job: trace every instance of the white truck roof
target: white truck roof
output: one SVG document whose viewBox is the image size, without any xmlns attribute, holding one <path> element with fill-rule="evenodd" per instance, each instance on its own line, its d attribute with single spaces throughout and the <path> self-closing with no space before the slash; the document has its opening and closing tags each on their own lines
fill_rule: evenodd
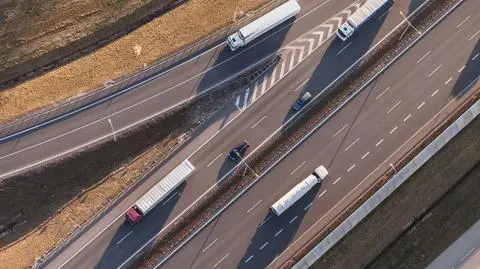
<svg viewBox="0 0 480 269">
<path fill-rule="evenodd" d="M 321 180 L 323 180 L 327 177 L 328 173 L 327 169 L 322 165 L 321 165 L 314 170 L 314 174 Z"/>
<path fill-rule="evenodd" d="M 136 208 L 144 215 L 146 214 L 162 200 L 172 191 L 188 178 L 188 176 L 196 169 L 188 159 L 185 160 L 161 180 L 138 200 L 135 204 Z"/>
<path fill-rule="evenodd" d="M 274 27 L 278 24 L 278 21 L 282 21 L 295 15 L 300 12 L 300 7 L 296 0 L 290 0 L 285 3 L 281 5 L 259 18 L 240 29 L 239 31 L 244 39 L 254 38 L 260 35 Z"/>
<path fill-rule="evenodd" d="M 358 27 L 369 18 L 381 7 L 389 1 L 390 0 L 368 0 L 348 18 L 348 21 L 351 25 L 352 26 L 356 28 Z"/>
<path fill-rule="evenodd" d="M 271 206 L 271 209 L 277 216 L 280 215 L 302 197 L 320 181 L 317 177 L 313 175 L 309 175 L 309 176 L 299 183 L 283 196 L 276 202 Z"/>
</svg>

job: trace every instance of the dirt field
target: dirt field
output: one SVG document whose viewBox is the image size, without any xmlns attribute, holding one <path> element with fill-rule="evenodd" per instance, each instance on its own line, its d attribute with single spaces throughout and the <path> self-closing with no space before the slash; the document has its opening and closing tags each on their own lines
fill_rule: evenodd
<svg viewBox="0 0 480 269">
<path fill-rule="evenodd" d="M 409 227 L 428 213 L 428 209 L 433 205 L 480 163 L 480 141 L 477 136 L 480 131 L 480 119 L 477 118 L 432 159 L 418 171 L 375 211 L 359 225 L 312 267 L 314 269 L 329 268 L 327 269 L 344 268 L 356 269 L 365 268 L 370 265 L 372 269 L 381 268 L 398 268 L 399 262 L 395 259 L 371 264 L 387 247 L 406 231 Z M 438 216 L 435 228 L 457 219 L 458 223 L 465 221 L 461 226 L 468 226 L 471 218 L 461 219 L 462 214 L 455 205 L 459 205 L 457 200 L 443 216 L 451 215 L 451 219 L 447 220 Z M 477 198 L 473 205 L 478 206 L 478 177 L 473 176 L 475 182 L 467 184 L 477 184 L 475 188 L 456 188 L 464 190 L 462 195 L 467 195 L 466 190 L 472 190 L 467 194 Z M 408 256 L 413 250 L 406 247 L 403 255 Z M 422 264 L 418 260 L 408 265 Z M 416 268 L 406 266 L 400 268 Z M 435 212 L 430 218 L 434 219 Z"/>
<path fill-rule="evenodd" d="M 50 166 L 0 182 L 0 212 L 0 269 L 29 268 L 34 263 L 35 259 L 45 253 L 68 235 L 77 227 L 82 224 L 111 200 L 157 162 L 165 157 L 170 148 L 178 147 L 181 140 L 189 137 L 184 135 L 201 123 L 232 98 L 238 88 L 244 81 L 240 80 L 211 94 L 178 111 L 148 124 L 137 130 L 117 136 L 117 142 L 111 141 L 77 154 Z M 131 157 L 139 156 L 138 160 Z"/>
<path fill-rule="evenodd" d="M 106 81 L 115 79 L 136 71 L 164 56 L 220 28 L 232 23 L 234 11 L 236 7 L 246 12 L 263 5 L 268 0 L 191 0 L 186 3 L 133 31 L 127 35 L 77 60 L 45 74 L 9 89 L 0 92 L 0 123 L 4 123 L 28 112 L 34 111 L 96 88 Z M 28 1 L 22 2 L 18 1 L 4 2 L 0 9 L 0 20 L 5 21 L 0 27 L 0 43 L 10 45 L 0 47 L 5 51 L 0 51 L 0 66 L 12 67 L 31 58 L 32 52 L 40 54 L 37 47 L 44 51 L 61 46 L 66 42 L 93 33 L 97 34 L 98 29 L 120 18 L 109 14 L 121 12 L 127 13 L 138 12 L 143 7 L 160 3 L 160 0 L 153 1 L 125 0 L 120 2 L 111 0 L 93 1 L 56 0 Z M 30 23 L 32 30 L 15 31 L 20 29 L 27 29 L 26 22 Z M 39 19 L 45 19 L 38 25 Z M 58 13 L 52 13 L 52 9 Z"/>
</svg>

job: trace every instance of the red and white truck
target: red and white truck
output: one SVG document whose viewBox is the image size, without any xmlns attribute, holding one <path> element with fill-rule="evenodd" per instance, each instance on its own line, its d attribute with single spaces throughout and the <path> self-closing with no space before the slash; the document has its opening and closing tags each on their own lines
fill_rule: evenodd
<svg viewBox="0 0 480 269">
<path fill-rule="evenodd" d="M 195 168 L 189 160 L 185 160 L 174 169 L 166 176 L 161 180 L 139 199 L 126 213 L 126 218 L 131 224 L 135 224 L 141 221 L 144 217 L 150 211 L 160 202 L 182 183 L 192 174 Z"/>
</svg>

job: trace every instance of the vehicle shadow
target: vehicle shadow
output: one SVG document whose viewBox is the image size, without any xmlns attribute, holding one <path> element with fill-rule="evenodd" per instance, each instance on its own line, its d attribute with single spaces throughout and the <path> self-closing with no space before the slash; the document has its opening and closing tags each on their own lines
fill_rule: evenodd
<svg viewBox="0 0 480 269">
<path fill-rule="evenodd" d="M 280 216 L 275 216 L 272 212 L 268 211 L 264 221 L 267 221 L 261 226 L 260 226 L 252 237 L 250 243 L 238 265 L 237 268 L 247 269 L 254 268 L 265 268 L 289 246 L 293 241 L 295 237 L 298 238 L 297 232 L 308 210 L 307 206 L 314 201 L 316 196 L 321 188 L 321 184 L 318 184 Z"/>
<path fill-rule="evenodd" d="M 141 222 L 134 225 L 131 224 L 124 218 L 117 220 L 124 222 L 118 228 L 115 233 L 111 238 L 109 243 L 97 261 L 92 264 L 95 264 L 94 268 L 101 269 L 117 268 L 132 255 L 159 232 L 165 226 L 170 215 L 181 196 L 181 192 L 185 189 L 187 183 L 185 182 L 178 187 L 167 197 L 150 211 Z"/>
<path fill-rule="evenodd" d="M 480 41 L 477 41 L 470 55 L 466 60 L 464 69 L 462 70 L 451 91 L 451 96 L 456 98 L 460 98 L 469 90 L 471 85 L 479 80 L 480 72 L 480 56 Z"/>
<path fill-rule="evenodd" d="M 333 90 L 338 90 L 337 87 L 326 88 L 328 85 L 333 84 L 342 77 L 344 72 L 367 52 L 372 46 L 379 31 L 389 14 L 389 9 L 393 6 L 391 1 L 381 9 L 355 33 L 348 39 L 344 42 L 339 39 L 336 35 L 332 37 L 319 62 L 316 66 L 309 79 L 302 88 L 297 91 L 298 96 L 302 96 L 306 91 L 310 92 L 314 96 L 321 94 L 314 102 L 320 102 L 325 99 L 327 95 L 331 94 Z M 283 123 L 285 123 L 298 114 L 291 109 L 284 117 Z"/>
<path fill-rule="evenodd" d="M 232 79 L 247 70 L 252 69 L 253 71 L 247 72 L 241 76 L 247 75 L 262 66 L 266 61 L 276 55 L 284 42 L 287 35 L 295 18 L 291 18 L 248 44 L 232 52 L 227 45 L 218 47 L 209 60 L 209 64 L 205 68 L 205 72 L 193 86 L 191 91 L 191 95 L 197 95 L 210 90 L 216 91 L 226 86 L 232 88 L 232 92 L 239 90 L 238 94 L 232 95 L 232 100 L 231 105 L 237 109 L 244 110 L 254 99 L 259 98 L 260 90 L 254 96 L 250 85 L 238 85 L 243 83 L 232 83 L 239 80 Z M 224 115 L 223 127 L 232 115 L 228 113 Z M 235 113 L 239 110 L 233 110 Z M 236 105 L 235 101 L 239 102 Z"/>
</svg>

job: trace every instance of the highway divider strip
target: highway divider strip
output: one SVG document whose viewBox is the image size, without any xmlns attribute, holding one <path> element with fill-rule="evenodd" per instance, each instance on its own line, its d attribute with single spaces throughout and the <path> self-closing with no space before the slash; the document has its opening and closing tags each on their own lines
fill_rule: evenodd
<svg viewBox="0 0 480 269">
<path fill-rule="evenodd" d="M 155 268 L 161 265 L 177 251 L 190 240 L 219 215 L 231 204 L 247 191 L 251 187 L 266 173 L 271 169 L 295 148 L 293 145 L 290 150 L 282 156 L 280 160 L 277 161 L 272 165 L 256 179 L 252 181 L 245 187 L 236 187 L 242 189 L 240 193 L 232 198 L 230 198 L 228 203 L 220 209 L 210 218 L 198 228 L 187 228 L 190 230 L 189 235 L 164 256 L 162 256 L 158 263 L 152 267 L 156 267 Z M 388 62 L 385 66 L 375 73 L 371 79 L 352 94 L 331 112 L 328 114 L 324 115 L 324 120 L 314 128 L 319 128 L 357 95 L 361 92 L 361 90 L 385 70 L 411 47 L 423 37 L 426 33 L 441 21 L 440 19 L 435 21 L 431 27 L 417 38 L 406 48 L 401 51 L 395 58 Z M 377 49 L 377 46 L 389 38 L 392 33 L 400 32 L 402 26 L 406 26 L 406 20 L 404 20 L 385 37 L 366 53 L 343 73 L 339 78 L 348 73 L 352 73 L 357 65 Z M 431 4 L 433 1 L 426 1 L 407 17 L 409 19 L 415 17 Z M 126 262 L 119 267 L 120 268 L 127 266 L 131 259 L 136 256 L 142 255 L 141 250 L 145 248 L 152 242 L 153 238 L 138 251 Z M 338 85 L 339 79 L 337 79 L 328 86 L 318 95 L 314 99 L 314 100 L 318 97 L 327 89 L 334 85 Z M 261 146 L 265 146 L 267 140 L 270 142 L 276 142 L 271 138 L 278 132 L 274 132 Z M 302 114 L 311 109 L 311 106 L 309 106 L 302 110 Z M 297 145 L 304 141 L 310 135 L 306 135 L 300 142 L 295 145 Z M 300 117 L 296 117 L 294 121 L 289 124 L 292 125 Z M 253 158 L 253 153 L 244 158 Z M 165 242 L 167 239 L 163 238 L 159 241 Z"/>
<path fill-rule="evenodd" d="M 105 204 L 102 209 L 97 211 L 84 223 L 80 225 L 67 237 L 58 245 L 43 256 L 37 259 L 33 267 L 34 268 L 38 268 L 55 256 L 74 240 L 76 240 L 81 233 L 92 226 L 95 220 L 109 212 L 111 208 L 118 204 L 118 202 L 134 189 L 151 176 L 166 162 L 179 151 L 181 147 L 191 139 L 195 133 L 199 131 L 203 126 L 203 124 L 215 113 L 211 113 L 206 119 L 202 121 L 194 128 L 189 130 L 182 136 L 178 142 L 175 142 L 173 146 L 169 148 L 162 158 L 156 160 L 155 164 L 150 167 L 143 173 L 133 180 L 133 183 L 119 193 L 116 197 Z M 262 63 L 261 66 L 256 66 L 256 68 L 252 68 L 248 74 L 244 74 L 240 77 L 226 85 L 220 87 L 222 88 L 227 88 L 234 84 L 246 84 L 242 88 L 246 87 L 255 81 L 258 77 L 266 72 L 279 61 L 280 57 L 273 57 Z M 124 167 L 132 163 L 148 152 L 144 152 L 131 160 Z M 179 111 L 181 107 L 177 107 L 175 111 L 171 111 L 167 114 L 162 115 L 162 117 L 166 117 Z M 71 204 L 75 199 L 61 207 L 57 212 L 59 212 Z M 119 172 L 123 169 L 119 169 L 106 176 L 107 177 Z M 186 107 L 195 101 L 191 101 L 190 103 L 185 104 L 182 107 Z M 42 227 L 39 228 L 30 232 L 31 234 Z M 50 221 L 51 217 L 43 223 Z M 79 197 L 84 193 L 77 195 Z"/>
<path fill-rule="evenodd" d="M 480 100 L 478 100 L 464 112 L 439 135 L 434 131 L 425 140 L 431 139 L 432 136 L 436 138 L 417 154 L 393 176 L 340 224 L 315 246 L 291 268 L 296 269 L 308 269 L 330 249 L 340 241 L 349 232 L 374 210 L 417 171 L 421 167 L 431 158 L 472 121 L 480 114 Z M 448 125 L 449 119 L 457 117 L 456 112 L 453 116 L 446 120 L 444 125 Z M 466 100 L 467 107 L 471 100 Z M 425 145 L 421 142 L 420 147 Z M 418 150 L 417 148 L 413 153 Z"/>
</svg>

